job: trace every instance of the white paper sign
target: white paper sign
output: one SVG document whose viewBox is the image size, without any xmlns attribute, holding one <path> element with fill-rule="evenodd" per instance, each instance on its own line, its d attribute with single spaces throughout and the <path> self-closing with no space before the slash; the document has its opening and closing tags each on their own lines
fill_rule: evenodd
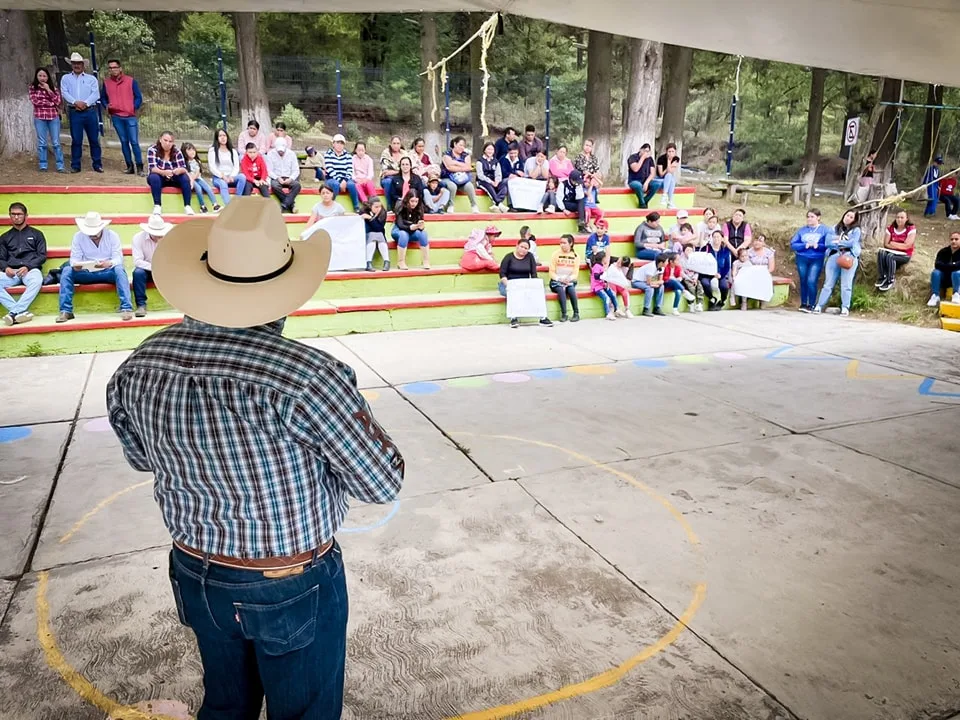
<svg viewBox="0 0 960 720">
<path fill-rule="evenodd" d="M 610 265 L 602 274 L 600 278 L 610 284 L 626 289 L 630 289 L 631 285 L 622 271 L 617 265 Z"/>
<path fill-rule="evenodd" d="M 688 269 L 694 272 L 711 276 L 715 276 L 718 270 L 716 257 L 710 253 L 706 252 L 694 252 L 688 258 L 686 264 Z"/>
<path fill-rule="evenodd" d="M 528 279 L 516 279 L 507 281 L 507 291 L 506 314 L 508 318 L 533 317 L 538 318 L 546 317 L 546 302 L 543 281 L 537 277 Z"/>
<path fill-rule="evenodd" d="M 742 297 L 759 300 L 763 302 L 769 302 L 773 296 L 773 284 L 771 275 L 765 266 L 748 265 L 741 268 L 735 277 L 733 291 L 738 297 Z"/>
<path fill-rule="evenodd" d="M 546 189 L 546 181 L 522 178 L 516 178 L 508 181 L 508 189 L 512 207 L 519 210 L 535 211 L 541 209 L 541 202 Z"/>
<path fill-rule="evenodd" d="M 356 214 L 323 218 L 303 231 L 299 237 L 303 240 L 308 239 L 316 230 L 321 228 L 327 231 L 331 237 L 331 254 L 329 271 L 360 270 L 366 266 L 366 240 L 365 225 L 363 219 Z"/>
</svg>

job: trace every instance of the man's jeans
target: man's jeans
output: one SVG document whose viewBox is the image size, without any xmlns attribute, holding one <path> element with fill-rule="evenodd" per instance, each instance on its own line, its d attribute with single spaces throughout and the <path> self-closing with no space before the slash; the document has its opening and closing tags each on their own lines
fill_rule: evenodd
<svg viewBox="0 0 960 720">
<path fill-rule="evenodd" d="M 11 278 L 7 276 L 5 272 L 0 272 L 0 302 L 11 314 L 16 315 L 27 311 L 29 307 L 41 290 L 43 277 L 42 272 L 38 269 L 30 269 L 24 278 L 17 277 Z M 6 289 L 23 284 L 26 290 L 20 295 L 19 300 L 15 300 Z"/>
<path fill-rule="evenodd" d="M 120 312 L 132 311 L 129 282 L 123 266 L 115 266 L 111 268 L 93 271 L 81 270 L 75 270 L 69 265 L 63 268 L 60 278 L 59 311 L 72 313 L 74 311 L 73 300 L 75 285 L 96 284 L 100 283 L 109 284 L 114 284 L 120 301 Z"/>
<path fill-rule="evenodd" d="M 228 568 L 196 559 L 175 548 L 171 551 L 169 576 L 180 621 L 195 632 L 204 672 L 204 699 L 196 720 L 258 720 L 265 695 L 270 720 L 340 720 L 342 709 L 348 599 L 340 547 L 335 543 L 331 550 L 304 567 L 302 574 L 276 579 L 265 579 L 263 572 Z"/>
<path fill-rule="evenodd" d="M 141 268 L 135 268 L 132 277 L 133 291 L 135 303 L 137 307 L 146 307 L 147 303 L 147 297 L 146 293 L 147 287 L 147 283 L 153 283 L 152 272 Z"/>
<path fill-rule="evenodd" d="M 960 271 L 955 271 L 949 274 L 949 282 L 945 282 L 945 272 L 935 269 L 931 273 L 931 289 L 933 294 L 941 295 L 943 290 L 949 285 L 952 289 L 954 301 L 960 296 Z M 0 296 L 1 301 L 3 296 Z"/>
<path fill-rule="evenodd" d="M 346 180 L 346 190 L 352 201 L 355 212 L 359 212 L 360 206 L 360 202 L 356 187 L 356 185 L 353 180 Z M 335 198 L 341 191 L 341 180 L 333 179 L 327 179 L 324 184 L 333 191 Z"/>
<path fill-rule="evenodd" d="M 138 119 L 135 117 L 121 117 L 113 116 L 111 120 L 118 137 L 125 163 L 129 166 L 135 162 L 138 167 L 143 165 L 141 150 L 139 143 L 139 132 Z"/>
<path fill-rule="evenodd" d="M 652 304 L 654 308 L 660 308 L 662 304 L 664 293 L 664 289 L 663 285 L 653 288 L 643 281 L 636 280 L 631 283 L 633 288 L 642 290 L 644 295 L 644 309 L 650 309 Z"/>
<path fill-rule="evenodd" d="M 68 110 L 71 139 L 71 167 L 76 170 L 80 170 L 83 150 L 83 136 L 86 135 L 89 144 L 92 163 L 93 168 L 102 168 L 102 150 L 99 137 L 99 122 L 96 109 L 92 107 L 82 111 L 72 109 Z"/>
<path fill-rule="evenodd" d="M 37 137 L 37 149 L 39 166 L 40 170 L 46 170 L 48 166 L 48 147 L 53 149 L 57 170 L 64 169 L 64 158 L 60 141 L 60 131 L 61 125 L 60 118 L 56 117 L 52 120 L 41 120 L 34 117 L 34 124 Z"/>
</svg>

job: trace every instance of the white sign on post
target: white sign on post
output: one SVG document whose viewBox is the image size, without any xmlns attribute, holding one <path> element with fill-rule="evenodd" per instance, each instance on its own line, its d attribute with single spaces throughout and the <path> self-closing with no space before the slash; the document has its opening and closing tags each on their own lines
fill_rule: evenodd
<svg viewBox="0 0 960 720">
<path fill-rule="evenodd" d="M 507 291 L 506 314 L 508 318 L 534 317 L 539 318 L 546 317 L 546 302 L 543 281 L 537 277 L 527 279 L 515 279 L 507 281 Z"/>
<path fill-rule="evenodd" d="M 324 218 L 305 229 L 300 236 L 300 240 L 306 240 L 318 229 L 322 228 L 328 232 L 331 238 L 331 253 L 329 271 L 356 270 L 364 269 L 366 262 L 366 242 L 365 225 L 363 219 L 357 215 L 346 215 Z"/>
<path fill-rule="evenodd" d="M 858 139 L 860 126 L 860 117 L 855 117 L 847 120 L 844 137 L 844 142 L 845 146 L 851 146 L 855 145 Z"/>
</svg>

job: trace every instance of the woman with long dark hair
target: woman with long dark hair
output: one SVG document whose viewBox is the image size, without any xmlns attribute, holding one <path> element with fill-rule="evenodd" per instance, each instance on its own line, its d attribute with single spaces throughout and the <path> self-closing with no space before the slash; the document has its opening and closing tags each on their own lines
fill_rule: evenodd
<svg viewBox="0 0 960 720">
<path fill-rule="evenodd" d="M 46 68 L 37 68 L 32 82 L 29 86 L 29 96 L 34 112 L 34 125 L 37 136 L 37 152 L 40 171 L 45 172 L 48 167 L 48 148 L 53 151 L 58 173 L 65 173 L 64 159 L 60 142 L 60 119 L 61 93 Z"/>
<path fill-rule="evenodd" d="M 862 250 L 858 211 L 850 210 L 846 211 L 834 229 L 834 234 L 827 242 L 827 253 L 824 266 L 825 278 L 814 312 L 819 314 L 829 301 L 838 279 L 840 279 L 841 315 L 848 316 L 852 298 L 852 290 Z"/>
<path fill-rule="evenodd" d="M 235 187 L 237 197 L 245 195 L 246 179 L 240 170 L 240 154 L 234 148 L 227 132 L 222 129 L 217 129 L 214 134 L 213 143 L 207 153 L 207 164 L 212 176 L 213 183 L 220 195 L 224 206 L 230 203 L 229 188 Z"/>
<path fill-rule="evenodd" d="M 191 206 L 191 183 L 183 154 L 176 146 L 175 137 L 172 131 L 165 131 L 160 134 L 156 143 L 149 148 L 147 154 L 148 170 L 147 181 L 152 193 L 154 204 L 153 214 L 162 214 L 161 193 L 163 187 L 175 187 L 181 190 L 184 206 L 184 213 L 193 216 L 194 212 Z"/>
<path fill-rule="evenodd" d="M 419 195 L 415 190 L 410 189 L 397 204 L 395 208 L 395 222 L 391 235 L 398 245 L 398 269 L 407 270 L 406 260 L 407 247 L 411 240 L 416 241 L 420 247 L 423 269 L 430 269 L 429 258 L 429 241 L 425 229 L 423 204 Z"/>
<path fill-rule="evenodd" d="M 884 235 L 883 247 L 878 251 L 878 279 L 876 286 L 881 293 L 894 288 L 896 269 L 910 261 L 915 249 L 915 243 L 917 231 L 906 210 L 901 209 L 897 213 L 893 223 L 885 230 Z"/>
<path fill-rule="evenodd" d="M 399 173 L 393 176 L 387 192 L 387 207 L 393 207 L 409 192 L 415 192 L 422 200 L 423 192 L 423 182 L 420 176 L 413 171 L 413 160 L 408 156 L 403 156 L 398 163 Z"/>
</svg>

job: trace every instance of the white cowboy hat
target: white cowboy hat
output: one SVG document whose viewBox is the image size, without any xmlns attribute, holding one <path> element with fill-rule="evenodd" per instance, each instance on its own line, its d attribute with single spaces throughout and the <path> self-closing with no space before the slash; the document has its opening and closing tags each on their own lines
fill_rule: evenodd
<svg viewBox="0 0 960 720">
<path fill-rule="evenodd" d="M 72 63 L 85 63 L 84 59 L 79 53 L 75 52 L 70 55 L 69 62 Z"/>
<path fill-rule="evenodd" d="M 151 236 L 160 237 L 164 237 L 173 228 L 172 224 L 164 221 L 160 215 L 151 215 L 148 222 L 139 224 L 140 228 Z"/>
<path fill-rule="evenodd" d="M 224 327 L 253 327 L 280 319 L 299 308 L 314 295 L 327 273 L 331 252 L 331 236 L 324 230 L 316 230 L 307 241 L 291 241 L 278 204 L 266 198 L 245 197 L 235 199 L 215 219 L 199 218 L 176 225 L 158 246 L 152 260 L 153 279 L 161 295 L 173 306 L 194 319 Z"/>
<path fill-rule="evenodd" d="M 99 213 L 95 211 L 90 211 L 83 217 L 79 217 L 75 218 L 76 225 L 82 233 L 92 237 L 97 235 L 105 229 L 112 221 L 108 219 L 103 219 Z"/>
</svg>

